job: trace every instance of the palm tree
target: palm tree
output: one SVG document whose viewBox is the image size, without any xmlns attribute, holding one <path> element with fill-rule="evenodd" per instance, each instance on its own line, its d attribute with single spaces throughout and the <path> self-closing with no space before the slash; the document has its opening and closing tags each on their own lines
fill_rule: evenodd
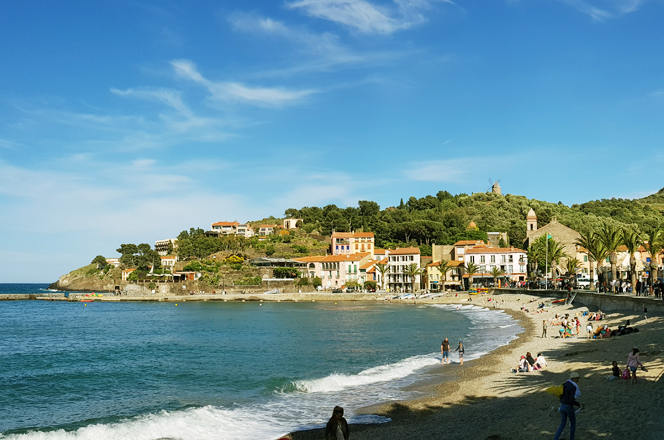
<svg viewBox="0 0 664 440">
<path fill-rule="evenodd" d="M 473 282 L 473 277 L 479 270 L 479 266 L 472 262 L 468 262 L 464 267 L 464 271 L 468 274 L 469 280 L 469 288 L 472 286 Z"/>
<path fill-rule="evenodd" d="M 497 281 L 500 276 L 504 275 L 504 272 L 500 269 L 501 268 L 496 266 L 491 270 L 490 274 L 491 273 L 494 279 L 494 288 L 497 286 L 498 282 L 499 281 Z"/>
<path fill-rule="evenodd" d="M 609 256 L 609 260 L 611 265 L 612 279 L 617 281 L 617 252 L 618 248 L 622 243 L 622 231 L 612 225 L 608 225 L 600 230 L 599 236 Z"/>
<path fill-rule="evenodd" d="M 565 263 L 566 276 L 573 280 L 574 284 L 576 288 L 576 275 L 578 271 L 581 266 L 581 262 L 575 258 L 568 258 Z"/>
<path fill-rule="evenodd" d="M 637 277 L 636 270 L 636 259 L 635 254 L 639 249 L 643 242 L 641 237 L 639 233 L 632 229 L 623 229 L 623 243 L 627 248 L 627 250 L 630 255 L 630 274 L 632 289 L 636 288 Z"/>
<path fill-rule="evenodd" d="M 529 278 L 533 278 L 533 274 L 538 270 L 538 262 L 544 260 L 544 254 L 540 251 L 542 251 L 540 247 L 531 245 L 527 251 L 527 257 L 529 272 Z"/>
<path fill-rule="evenodd" d="M 445 291 L 445 286 L 447 277 L 447 273 L 450 268 L 449 265 L 450 261 L 445 259 L 444 259 L 440 261 L 438 269 L 439 270 L 441 274 L 441 278 L 442 288 L 440 288 L 441 291 Z"/>
<path fill-rule="evenodd" d="M 385 290 L 386 279 L 386 275 L 390 270 L 390 266 L 389 266 L 385 263 L 377 263 L 375 266 L 381 277 L 381 285 L 383 290 Z"/>
<path fill-rule="evenodd" d="M 412 291 L 414 294 L 415 290 L 416 277 L 422 273 L 422 271 L 416 263 L 411 263 L 410 265 L 406 266 L 403 273 L 410 278 L 413 286 L 412 287 Z"/>
<path fill-rule="evenodd" d="M 537 255 L 539 256 L 538 265 L 548 265 L 552 270 L 552 278 L 556 279 L 556 269 L 554 263 L 559 264 L 562 259 L 567 257 L 563 247 L 560 243 L 553 239 L 546 236 L 548 235 L 543 235 L 534 241 L 531 247 L 537 247 Z"/>
<path fill-rule="evenodd" d="M 647 241 L 644 241 L 643 245 L 646 250 L 651 255 L 650 268 L 650 282 L 651 290 L 654 289 L 654 284 L 656 280 L 658 267 L 657 260 L 658 256 L 664 247 L 664 242 L 662 230 L 658 227 L 647 233 Z"/>
<path fill-rule="evenodd" d="M 594 281 L 592 271 L 592 262 L 595 262 L 597 266 L 596 271 L 598 275 L 598 282 L 599 280 L 599 276 L 602 263 L 607 256 L 608 252 L 604 246 L 597 233 L 591 231 L 586 236 L 582 235 L 581 240 L 585 237 L 588 239 L 583 241 L 578 239 L 577 243 L 586 249 L 589 256 L 591 273 L 590 275 L 591 283 L 592 286 Z"/>
</svg>

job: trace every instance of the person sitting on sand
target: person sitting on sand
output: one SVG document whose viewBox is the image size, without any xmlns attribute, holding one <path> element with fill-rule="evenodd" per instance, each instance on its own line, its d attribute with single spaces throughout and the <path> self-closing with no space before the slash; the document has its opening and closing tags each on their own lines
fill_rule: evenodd
<svg viewBox="0 0 664 440">
<path fill-rule="evenodd" d="M 618 366 L 617 361 L 613 361 L 612 364 L 612 375 L 607 377 L 607 380 L 614 380 L 621 379 L 622 375 L 619 367 Z"/>
<path fill-rule="evenodd" d="M 527 352 L 526 355 L 526 360 L 528 363 L 530 368 L 529 371 L 539 369 L 535 367 L 536 363 L 530 352 Z"/>
<path fill-rule="evenodd" d="M 545 369 L 548 365 L 542 353 L 538 353 L 537 357 L 535 360 L 535 362 L 539 369 Z"/>
<path fill-rule="evenodd" d="M 529 372 L 530 370 L 530 366 L 525 356 L 521 356 L 519 363 L 515 372 L 520 372 L 518 373 L 525 372 Z"/>
<path fill-rule="evenodd" d="M 343 408 L 339 406 L 335 406 L 334 408 L 332 417 L 329 420 L 326 426 L 325 431 L 325 440 L 349 440 L 349 429 L 348 424 L 346 420 L 343 416 L 344 412 Z"/>
</svg>

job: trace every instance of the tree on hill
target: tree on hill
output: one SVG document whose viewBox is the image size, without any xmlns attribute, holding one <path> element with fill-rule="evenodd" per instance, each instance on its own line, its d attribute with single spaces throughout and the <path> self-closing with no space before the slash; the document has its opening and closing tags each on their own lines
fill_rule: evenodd
<svg viewBox="0 0 664 440">
<path fill-rule="evenodd" d="M 97 268 L 98 269 L 102 269 L 107 265 L 106 258 L 100 255 L 98 255 L 92 260 L 91 264 L 95 264 Z"/>
<path fill-rule="evenodd" d="M 133 268 L 143 268 L 152 267 L 153 271 L 161 267 L 161 258 L 157 251 L 151 249 L 150 245 L 146 243 L 143 243 L 138 245 L 132 244 L 123 244 L 116 251 L 121 254 L 119 261 L 123 266 Z"/>
</svg>

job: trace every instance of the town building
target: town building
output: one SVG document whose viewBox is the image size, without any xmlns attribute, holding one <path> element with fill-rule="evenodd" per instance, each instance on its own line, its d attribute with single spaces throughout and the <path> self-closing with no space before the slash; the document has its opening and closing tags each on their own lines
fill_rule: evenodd
<svg viewBox="0 0 664 440">
<path fill-rule="evenodd" d="M 371 254 L 367 252 L 362 253 L 339 255 L 313 256 L 293 258 L 293 260 L 306 264 L 306 269 L 302 269 L 309 278 L 319 277 L 322 281 L 325 289 L 345 287 L 346 283 L 353 281 L 361 284 L 366 280 L 362 280 L 362 274 L 360 268 L 371 260 Z"/>
<path fill-rule="evenodd" d="M 527 274 L 527 255 L 526 251 L 512 247 L 506 248 L 502 248 L 484 245 L 479 245 L 465 251 L 464 258 L 464 266 L 473 263 L 479 267 L 478 273 L 473 276 L 474 280 L 485 278 L 493 279 L 492 272 L 494 268 L 499 268 L 510 281 L 525 281 Z"/>
<path fill-rule="evenodd" d="M 416 290 L 421 288 L 421 275 L 416 275 L 414 281 L 406 272 L 408 267 L 412 264 L 416 264 L 418 269 L 420 268 L 420 249 L 417 247 L 411 247 L 407 248 L 399 248 L 392 250 L 388 250 L 387 263 L 391 270 L 386 274 L 387 280 L 387 286 L 390 290 L 399 292 L 412 291 L 414 287 Z"/>
<path fill-rule="evenodd" d="M 284 219 L 282 223 L 282 227 L 287 230 L 290 229 L 295 229 L 298 227 L 296 223 L 304 221 L 302 219 L 288 218 Z"/>
<path fill-rule="evenodd" d="M 168 269 L 172 271 L 178 261 L 178 257 L 176 256 L 161 256 L 161 264 L 162 268 Z"/>
<path fill-rule="evenodd" d="M 114 268 L 118 268 L 120 265 L 120 263 L 119 258 L 106 258 L 106 262 L 108 265 L 112 265 Z"/>
<path fill-rule="evenodd" d="M 155 249 L 158 253 L 158 254 L 163 256 L 168 254 L 169 247 L 173 246 L 172 247 L 173 249 L 177 248 L 177 239 L 167 239 L 163 240 L 159 240 L 155 241 Z"/>
<path fill-rule="evenodd" d="M 462 287 L 463 265 L 463 261 L 448 260 L 448 268 L 446 272 L 446 276 L 444 282 L 445 286 L 445 290 L 460 290 Z M 441 260 L 433 262 L 426 265 L 427 288 L 432 291 L 438 291 L 442 290 L 443 282 L 443 275 L 440 269 Z"/>
<path fill-rule="evenodd" d="M 373 232 L 354 232 L 350 233 L 346 232 L 333 232 L 331 239 L 331 255 L 343 255 L 369 252 L 373 257 L 375 248 L 375 237 Z"/>
</svg>

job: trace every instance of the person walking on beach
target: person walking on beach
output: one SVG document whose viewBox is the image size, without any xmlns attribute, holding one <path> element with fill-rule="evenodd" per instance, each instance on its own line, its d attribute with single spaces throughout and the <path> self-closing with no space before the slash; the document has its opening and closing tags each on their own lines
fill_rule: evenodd
<svg viewBox="0 0 664 440">
<path fill-rule="evenodd" d="M 463 358 L 465 349 L 461 341 L 460 340 L 458 347 L 454 350 L 459 352 L 460 365 L 463 365 Z"/>
<path fill-rule="evenodd" d="M 561 423 L 554 437 L 554 440 L 559 440 L 560 437 L 567 423 L 568 418 L 570 422 L 570 433 L 569 440 L 574 440 L 575 436 L 576 422 L 576 416 L 574 406 L 581 406 L 577 400 L 580 396 L 580 389 L 578 385 L 580 377 L 578 373 L 572 372 L 569 379 L 563 384 L 563 393 L 560 399 L 560 406 L 559 411 L 561 414 Z"/>
<path fill-rule="evenodd" d="M 646 305 L 644 305 L 643 308 L 643 312 L 645 320 L 647 321 L 648 317 L 647 319 L 647 313 L 648 311 Z"/>
<path fill-rule="evenodd" d="M 339 406 L 335 406 L 334 408 L 332 417 L 329 420 L 326 426 L 325 431 L 325 440 L 349 440 L 349 429 L 348 424 L 346 420 L 343 416 L 344 412 L 343 408 Z"/>
<path fill-rule="evenodd" d="M 543 330 L 542 334 L 542 338 L 547 338 L 547 326 L 548 328 L 547 321 L 545 320 L 543 320 L 542 329 Z"/>
<path fill-rule="evenodd" d="M 447 363 L 449 364 L 450 363 L 449 358 L 450 345 L 449 344 L 448 338 L 445 338 L 442 343 L 441 345 L 442 363 L 443 365 Z"/>
<path fill-rule="evenodd" d="M 637 382 L 636 371 L 638 366 L 641 366 L 643 369 L 643 365 L 640 361 L 639 352 L 638 348 L 634 347 L 632 353 L 629 353 L 626 367 L 631 371 L 631 383 L 632 385 Z"/>
</svg>

